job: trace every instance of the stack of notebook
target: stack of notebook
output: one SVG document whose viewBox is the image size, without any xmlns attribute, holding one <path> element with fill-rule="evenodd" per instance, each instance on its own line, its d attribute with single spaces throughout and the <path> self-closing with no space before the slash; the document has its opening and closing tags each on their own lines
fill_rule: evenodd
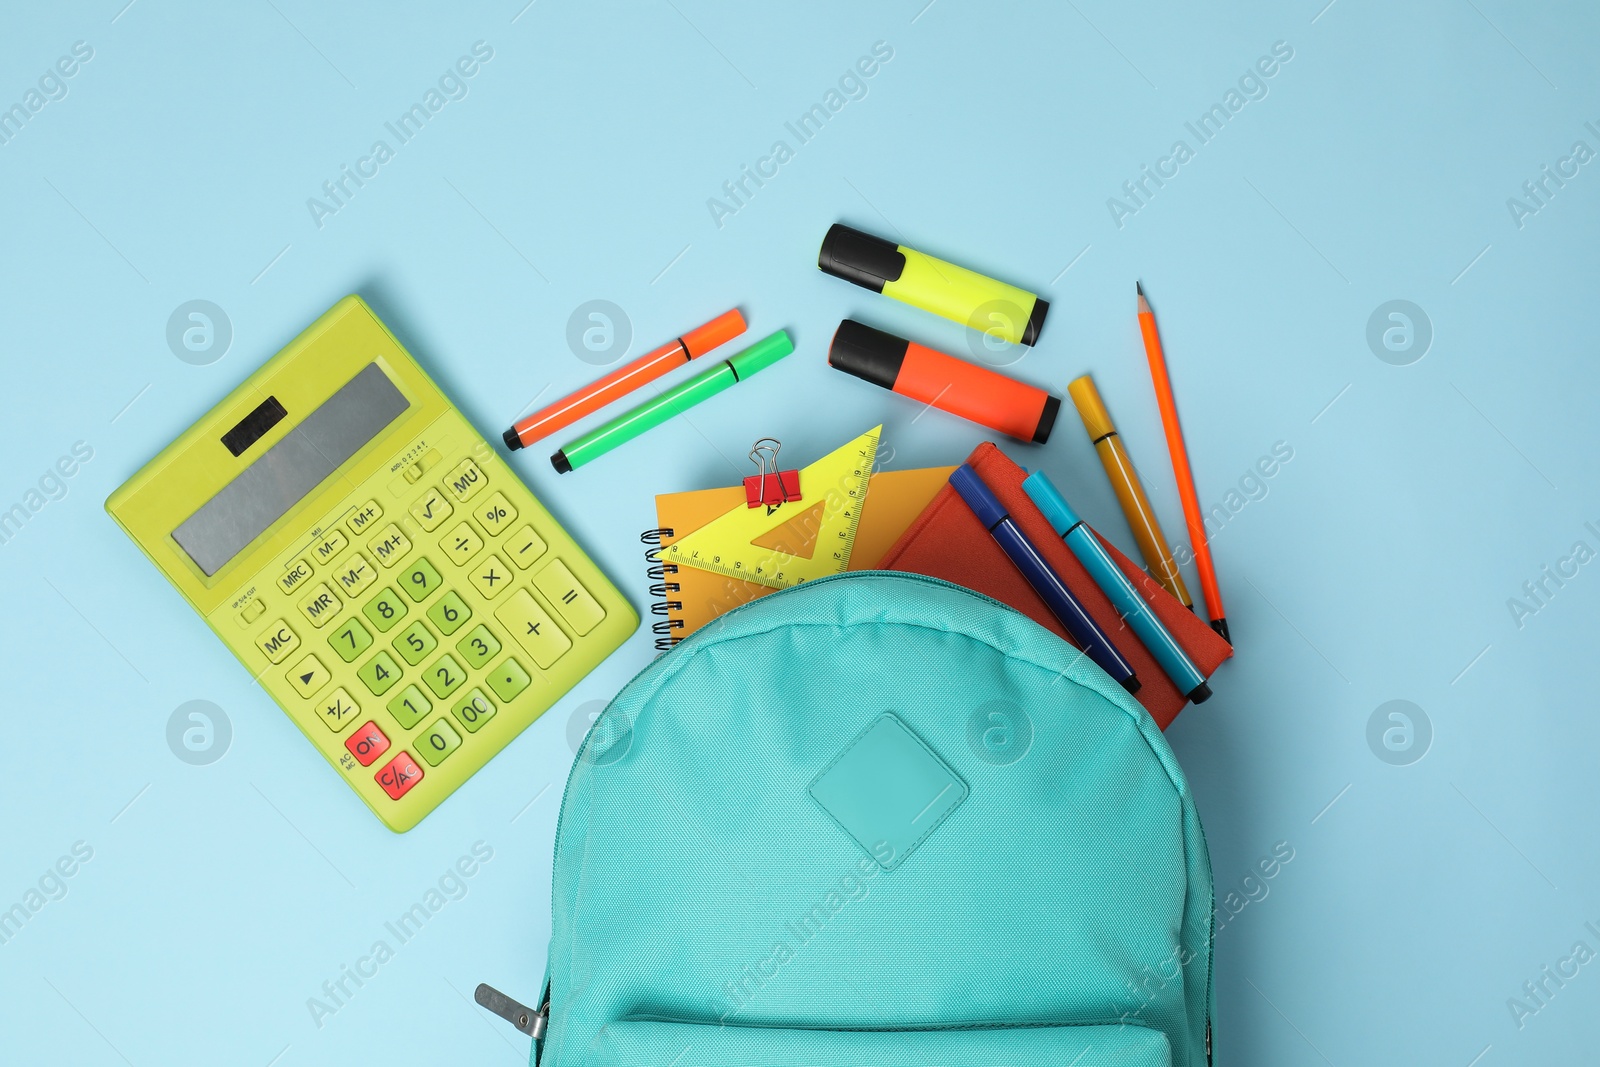
<svg viewBox="0 0 1600 1067">
<path fill-rule="evenodd" d="M 848 570 L 886 569 L 913 572 L 949 580 L 1004 602 L 1069 641 L 1066 631 L 947 482 L 952 467 L 879 472 L 872 474 Z M 1143 685 L 1135 696 L 1164 730 L 1187 703 L 1020 487 L 1026 473 L 990 443 L 979 446 L 967 460 L 998 497 L 1050 565 L 1133 666 Z M 775 590 L 685 566 L 674 571 L 654 570 L 658 644 L 667 647 L 734 608 Z M 1233 652 L 1227 643 L 1103 537 L 1110 554 L 1200 670 L 1208 676 Z M 746 501 L 742 486 L 657 496 L 658 540 L 663 548 Z"/>
</svg>

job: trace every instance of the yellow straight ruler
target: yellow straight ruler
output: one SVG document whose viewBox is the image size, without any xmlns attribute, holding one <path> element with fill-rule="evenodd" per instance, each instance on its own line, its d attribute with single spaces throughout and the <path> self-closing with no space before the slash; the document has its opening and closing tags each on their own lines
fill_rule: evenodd
<svg viewBox="0 0 1600 1067">
<path fill-rule="evenodd" d="M 847 570 L 868 489 L 882 428 L 880 424 L 800 471 L 800 500 L 770 507 L 735 508 L 668 547 L 663 554 L 665 561 L 775 588 L 784 588 Z"/>
</svg>

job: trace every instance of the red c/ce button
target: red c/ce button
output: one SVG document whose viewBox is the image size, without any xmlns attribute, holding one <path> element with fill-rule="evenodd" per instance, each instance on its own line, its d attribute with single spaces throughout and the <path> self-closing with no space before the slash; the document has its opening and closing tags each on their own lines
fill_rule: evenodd
<svg viewBox="0 0 1600 1067">
<path fill-rule="evenodd" d="M 377 782 L 393 800 L 398 800 L 423 778 L 423 771 L 407 752 L 402 751 L 377 772 L 375 776 Z"/>
</svg>

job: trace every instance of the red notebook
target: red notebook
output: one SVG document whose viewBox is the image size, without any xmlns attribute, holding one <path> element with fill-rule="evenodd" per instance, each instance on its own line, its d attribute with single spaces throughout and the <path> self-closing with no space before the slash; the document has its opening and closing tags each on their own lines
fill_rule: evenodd
<svg viewBox="0 0 1600 1067">
<path fill-rule="evenodd" d="M 1071 639 L 1046 605 L 951 486 L 946 484 L 884 557 L 879 567 L 939 577 L 985 594 L 1014 607 L 1065 639 Z M 1164 731 L 1187 702 L 1023 490 L 1024 472 L 992 443 L 984 443 L 966 460 L 1006 507 L 1015 522 L 1133 667 L 1142 687 L 1134 695 Z M 1137 565 L 1102 537 L 1100 541 L 1202 673 L 1209 677 L 1232 652 L 1232 647 Z"/>
</svg>

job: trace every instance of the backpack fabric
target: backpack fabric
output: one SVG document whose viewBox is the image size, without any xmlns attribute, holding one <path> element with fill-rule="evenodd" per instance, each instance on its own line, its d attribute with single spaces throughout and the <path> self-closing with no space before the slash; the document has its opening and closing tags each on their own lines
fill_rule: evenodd
<svg viewBox="0 0 1600 1067">
<path fill-rule="evenodd" d="M 556 832 L 547 1029 L 531 1060 L 542 1067 L 860 1067 L 904 1064 L 1195 1067 L 1210 1063 L 1212 880 L 1202 829 L 1183 774 L 1151 717 L 1074 647 L 1004 604 L 943 581 L 897 572 L 859 572 L 818 580 L 761 598 L 703 628 L 634 677 L 591 727 L 569 779 Z"/>
</svg>

